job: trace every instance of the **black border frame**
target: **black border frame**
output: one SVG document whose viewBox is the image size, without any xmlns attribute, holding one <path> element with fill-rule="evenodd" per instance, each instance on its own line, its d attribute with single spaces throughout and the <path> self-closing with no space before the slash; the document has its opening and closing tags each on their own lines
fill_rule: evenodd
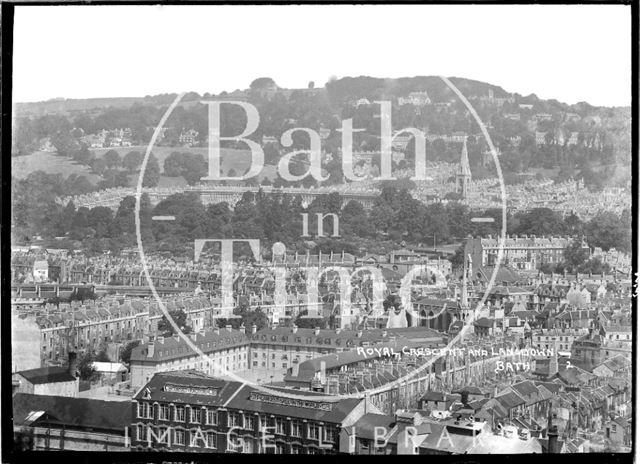
<svg viewBox="0 0 640 464">
<path fill-rule="evenodd" d="M 1 58 L 2 74 L 0 100 L 2 111 L 0 130 L 3 157 L 0 172 L 3 193 L 11 198 L 11 184 L 12 83 L 13 33 L 15 6 L 111 5 L 115 6 L 164 4 L 171 5 L 296 5 L 319 4 L 335 5 L 342 4 L 391 4 L 387 1 L 333 1 L 326 3 L 315 1 L 300 0 L 291 2 L 281 1 L 193 1 L 166 0 L 152 1 L 75 0 L 37 1 L 4 1 L 1 5 Z M 169 462 L 194 463 L 226 460 L 232 455 L 224 453 L 206 454 L 169 452 L 134 452 L 134 457 L 127 453 L 115 452 L 35 451 L 17 452 L 13 450 L 13 433 L 11 381 L 11 363 L 2 362 L 0 368 L 1 415 L 0 428 L 2 435 L 1 455 L 3 462 L 31 462 L 37 460 L 55 459 L 68 463 L 75 462 L 90 463 L 115 462 L 126 463 L 149 462 Z M 640 21 L 638 0 L 605 1 L 584 0 L 571 5 L 577 6 L 586 5 L 613 4 L 630 6 L 632 54 L 631 59 L 631 85 L 632 215 L 632 281 L 635 290 L 632 300 L 632 320 L 636 336 L 638 333 L 637 305 L 638 295 L 638 181 L 639 173 L 638 154 L 639 117 L 638 108 L 638 56 L 640 39 L 638 28 Z M 633 340 L 632 363 L 632 383 L 634 390 L 632 397 L 633 416 L 632 423 L 632 452 L 624 454 L 589 453 L 585 454 L 563 454 L 562 461 L 578 461 L 588 456 L 599 462 L 633 462 L 637 448 L 636 438 L 637 434 L 636 394 L 637 378 L 637 336 Z M 497 455 L 441 456 L 429 458 L 454 463 L 506 462 L 522 464 L 539 461 L 544 455 L 526 454 L 522 455 Z M 1 268 L 5 270 L 10 268 L 10 234 L 11 210 L 10 200 L 1 203 L 0 238 L 0 252 Z M 396 5 L 419 4 L 463 5 L 480 4 L 487 5 L 567 4 L 567 1 L 537 2 L 508 1 L 503 3 L 496 0 L 482 1 L 444 0 L 430 2 L 403 0 Z M 8 359 L 11 352 L 11 311 L 0 312 L 0 346 L 5 354 L 2 358 Z M 0 272 L 1 290 L 1 304 L 10 306 L 10 272 Z M 295 459 L 294 455 L 263 455 L 271 460 L 286 461 Z M 342 461 L 346 456 L 350 460 L 363 458 L 359 456 L 343 455 L 332 455 L 329 459 L 333 461 Z M 312 456 L 306 455 L 304 459 L 327 459 L 325 455 Z"/>
</svg>

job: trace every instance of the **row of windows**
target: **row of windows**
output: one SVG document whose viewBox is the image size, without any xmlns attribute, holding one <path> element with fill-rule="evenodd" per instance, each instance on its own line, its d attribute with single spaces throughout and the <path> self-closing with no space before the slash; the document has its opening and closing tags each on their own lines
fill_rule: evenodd
<svg viewBox="0 0 640 464">
<path fill-rule="evenodd" d="M 303 422 L 296 420 L 290 421 L 290 428 L 288 432 L 286 426 L 287 422 L 284 418 L 278 417 L 269 420 L 265 415 L 258 416 L 259 429 L 269 428 L 268 432 L 274 432 L 279 435 L 288 435 L 294 437 L 303 438 L 303 434 L 310 439 L 319 439 L 322 432 L 322 442 L 334 442 L 336 439 L 337 429 L 332 426 L 324 426 L 321 428 L 318 424 L 312 423 L 306 424 L 306 428 Z M 235 412 L 230 412 L 227 417 L 227 426 L 251 430 L 255 430 L 256 425 L 256 415 L 251 413 L 247 414 L 243 414 Z"/>
<path fill-rule="evenodd" d="M 159 350 L 159 356 L 166 356 L 178 354 L 183 353 L 189 353 L 193 351 L 190 347 L 179 347 L 168 350 Z M 225 338 L 224 340 L 219 340 L 219 341 L 196 344 L 199 349 L 204 350 L 212 348 L 219 346 L 230 345 L 229 340 Z M 230 353 L 237 348 L 232 347 L 227 349 L 218 351 L 218 353 L 223 353 L 225 354 Z M 236 343 L 238 341 L 239 337 L 233 337 L 233 343 Z"/>
<path fill-rule="evenodd" d="M 342 344 L 343 339 L 339 338 L 333 339 L 329 337 L 324 338 L 320 337 L 315 338 L 311 337 L 307 337 L 303 343 L 303 337 L 297 336 L 291 341 L 300 344 L 304 344 L 305 346 L 314 344 L 323 345 L 331 345 L 332 343 L 338 346 Z M 289 336 L 285 335 L 279 338 L 275 335 L 271 335 L 269 338 L 266 334 L 258 335 L 256 334 L 252 336 L 252 340 L 264 342 L 268 340 L 272 342 L 276 342 L 289 343 Z M 345 344 L 348 346 L 354 346 L 357 342 L 352 339 L 348 339 Z"/>
<path fill-rule="evenodd" d="M 218 425 L 217 410 L 207 409 L 197 406 L 187 408 L 183 406 L 174 406 L 174 410 L 173 421 L 180 422 L 185 422 L 188 417 L 190 423 L 201 423 L 204 409 L 204 412 L 207 425 Z M 145 402 L 138 403 L 137 418 L 154 419 L 154 408 L 152 404 Z M 157 418 L 161 420 L 171 421 L 170 409 L 169 405 L 163 404 L 158 406 L 157 411 Z"/>
<path fill-rule="evenodd" d="M 332 442 L 336 441 L 337 429 L 333 426 L 320 426 L 314 423 L 305 424 L 301 421 L 293 420 L 290 424 L 290 429 L 287 433 L 286 426 L 287 421 L 283 418 L 277 417 L 270 420 L 264 415 L 246 414 L 235 412 L 230 412 L 227 417 L 227 426 L 250 430 L 255 430 L 258 424 L 260 430 L 268 427 L 277 434 L 282 435 L 288 434 L 293 437 L 302 438 L 304 433 L 308 439 L 319 439 L 322 432 L 322 442 Z M 194 407 L 174 406 L 173 422 L 188 422 L 200 425 L 204 414 L 206 425 L 218 425 L 218 418 L 217 411 L 196 406 Z M 138 407 L 138 418 L 145 419 L 154 419 L 153 405 L 145 402 L 139 402 Z M 170 409 L 169 405 L 162 404 L 157 407 L 157 419 L 171 421 Z"/>
<path fill-rule="evenodd" d="M 191 447 L 202 447 L 210 449 L 217 449 L 216 433 L 210 431 L 204 432 L 196 430 L 191 430 L 187 431 L 179 429 L 170 430 L 166 427 L 146 427 L 143 425 L 137 425 L 137 439 L 143 443 L 163 445 L 187 445 Z M 286 446 L 282 443 L 274 443 L 263 445 L 260 440 L 256 440 L 249 438 L 243 438 L 235 437 L 227 443 L 227 451 L 231 451 L 247 453 L 262 452 L 280 454 L 286 454 Z M 290 450 L 291 454 L 321 454 L 324 450 L 313 447 L 304 447 L 297 445 L 291 445 Z"/>
<path fill-rule="evenodd" d="M 203 447 L 214 449 L 217 447 L 216 440 L 216 433 L 211 431 L 204 432 L 199 430 L 193 430 L 187 431 L 179 429 L 170 429 L 167 427 L 150 427 L 139 424 L 137 427 L 137 441 L 148 442 L 152 444 L 164 444 L 168 446 L 172 444 L 179 445 L 186 445 L 188 436 L 188 445 L 194 447 Z"/>
</svg>

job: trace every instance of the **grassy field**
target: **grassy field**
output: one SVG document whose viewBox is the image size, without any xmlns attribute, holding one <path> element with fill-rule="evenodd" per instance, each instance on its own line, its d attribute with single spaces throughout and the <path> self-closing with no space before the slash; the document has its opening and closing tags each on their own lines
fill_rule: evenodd
<svg viewBox="0 0 640 464">
<path fill-rule="evenodd" d="M 36 152 L 30 155 L 12 158 L 12 175 L 19 179 L 24 178 L 34 171 L 41 170 L 51 174 L 61 174 L 66 177 L 71 174 L 86 176 L 91 183 L 96 184 L 101 180 L 100 176 L 93 174 L 88 166 L 79 164 L 67 157 L 59 156 L 55 153 L 41 152 Z M 222 149 L 222 173 L 227 174 L 232 168 L 238 176 L 244 173 L 250 168 L 251 154 L 248 150 Z M 208 160 L 207 148 L 157 147 L 152 151 L 158 160 L 162 171 L 164 161 L 173 151 L 183 152 L 198 153 Z M 90 150 L 98 157 L 102 157 L 107 151 L 112 149 L 117 151 L 122 157 L 131 151 L 138 151 L 144 153 L 146 146 L 137 147 L 122 147 L 95 149 Z M 185 180 L 181 177 L 173 177 L 161 176 L 159 187 L 170 187 L 187 185 Z M 265 177 L 273 180 L 277 177 L 276 166 L 264 166 L 259 176 L 260 181 Z M 135 186 L 138 179 L 138 174 L 129 176 L 130 186 Z"/>
<path fill-rule="evenodd" d="M 89 167 L 84 165 L 79 164 L 67 157 L 59 156 L 55 153 L 41 152 L 36 152 L 32 154 L 18 157 L 12 157 L 12 175 L 19 179 L 25 178 L 31 173 L 35 171 L 40 170 L 50 174 L 61 174 L 66 177 L 72 174 L 82 175 L 87 177 L 92 183 L 96 183 L 100 180 L 99 176 L 92 174 Z"/>
</svg>

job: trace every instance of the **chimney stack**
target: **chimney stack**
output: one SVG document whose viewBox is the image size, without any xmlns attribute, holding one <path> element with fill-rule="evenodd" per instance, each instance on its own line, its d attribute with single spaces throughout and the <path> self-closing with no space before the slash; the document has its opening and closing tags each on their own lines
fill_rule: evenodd
<svg viewBox="0 0 640 464">
<path fill-rule="evenodd" d="M 147 357 L 153 357 L 155 352 L 155 347 L 154 340 L 152 339 L 150 339 L 147 349 Z"/>
<path fill-rule="evenodd" d="M 296 334 L 295 333 L 297 332 L 298 328 L 296 324 L 294 323 L 292 326 L 292 333 Z"/>
<path fill-rule="evenodd" d="M 251 333 L 254 334 L 257 332 L 257 325 L 255 324 L 253 324 L 251 328 Z"/>
<path fill-rule="evenodd" d="M 547 434 L 548 438 L 548 447 L 547 452 L 554 454 L 560 453 L 558 439 L 558 429 L 556 425 L 552 425 L 550 429 Z"/>
<path fill-rule="evenodd" d="M 317 336 L 318 336 L 320 332 L 320 328 L 319 327 L 315 327 L 314 331 L 314 335 Z"/>
<path fill-rule="evenodd" d="M 232 330 L 232 326 L 231 324 L 227 324 L 225 328 L 226 328 L 227 331 L 231 332 Z"/>
</svg>

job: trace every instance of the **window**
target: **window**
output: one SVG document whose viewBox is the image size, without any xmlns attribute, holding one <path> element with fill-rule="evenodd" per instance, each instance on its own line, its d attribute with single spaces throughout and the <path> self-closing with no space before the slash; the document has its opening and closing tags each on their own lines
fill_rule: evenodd
<svg viewBox="0 0 640 464">
<path fill-rule="evenodd" d="M 208 425 L 217 425 L 218 421 L 218 417 L 217 412 L 216 410 L 207 410 L 206 423 Z"/>
<path fill-rule="evenodd" d="M 228 427 L 241 427 L 242 418 L 240 414 L 233 412 L 229 412 L 228 417 Z"/>
<path fill-rule="evenodd" d="M 162 420 L 169 420 L 169 407 L 170 406 L 162 404 L 164 405 L 160 405 L 159 410 L 159 419 Z"/>
<path fill-rule="evenodd" d="M 207 432 L 206 438 L 207 440 L 207 447 L 215 449 L 217 447 L 216 444 L 216 434 L 213 432 Z"/>
<path fill-rule="evenodd" d="M 185 443 L 185 431 L 183 430 L 176 429 L 174 433 L 174 443 L 180 445 L 184 445 Z"/>
<path fill-rule="evenodd" d="M 157 428 L 155 432 L 156 436 L 157 443 L 164 444 L 169 444 L 169 429 L 166 427 L 159 427 L 161 428 Z"/>
<path fill-rule="evenodd" d="M 275 421 L 275 430 L 277 434 L 284 435 L 285 433 L 285 419 L 281 418 L 276 418 Z"/>
<path fill-rule="evenodd" d="M 191 420 L 189 420 L 193 423 L 200 423 L 201 421 L 201 409 L 197 407 L 192 407 L 191 410 Z"/>
<path fill-rule="evenodd" d="M 185 407 L 181 406 L 175 408 L 175 421 L 184 422 L 185 420 Z"/>
<path fill-rule="evenodd" d="M 206 445 L 205 440 L 207 439 L 199 429 L 196 430 L 191 430 L 189 433 L 189 438 L 190 436 L 189 442 L 191 447 L 196 447 Z"/>
<path fill-rule="evenodd" d="M 308 427 L 308 438 L 311 439 L 318 439 L 319 437 L 319 426 L 316 424 L 309 424 Z"/>
<path fill-rule="evenodd" d="M 140 424 L 138 425 L 137 426 L 137 440 L 139 441 L 143 441 L 147 439 L 147 438 L 145 435 L 145 426 Z"/>
<path fill-rule="evenodd" d="M 368 454 L 369 450 L 369 442 L 366 440 L 360 439 L 358 440 L 359 444 L 360 452 L 366 454 Z"/>
<path fill-rule="evenodd" d="M 331 426 L 323 426 L 323 434 L 322 441 L 325 443 L 331 443 L 335 442 L 337 431 L 335 427 Z"/>
<path fill-rule="evenodd" d="M 153 418 L 153 413 L 152 408 L 150 404 L 145 402 L 140 402 L 142 403 L 138 403 L 138 418 Z"/>
<path fill-rule="evenodd" d="M 292 421 L 291 424 L 291 436 L 296 437 L 301 437 L 302 435 L 301 431 L 302 431 L 301 423 L 298 421 Z"/>
<path fill-rule="evenodd" d="M 256 420 L 254 415 L 252 414 L 248 414 L 244 416 L 245 421 L 244 428 L 247 429 L 251 430 L 255 430 L 256 424 Z"/>
</svg>

